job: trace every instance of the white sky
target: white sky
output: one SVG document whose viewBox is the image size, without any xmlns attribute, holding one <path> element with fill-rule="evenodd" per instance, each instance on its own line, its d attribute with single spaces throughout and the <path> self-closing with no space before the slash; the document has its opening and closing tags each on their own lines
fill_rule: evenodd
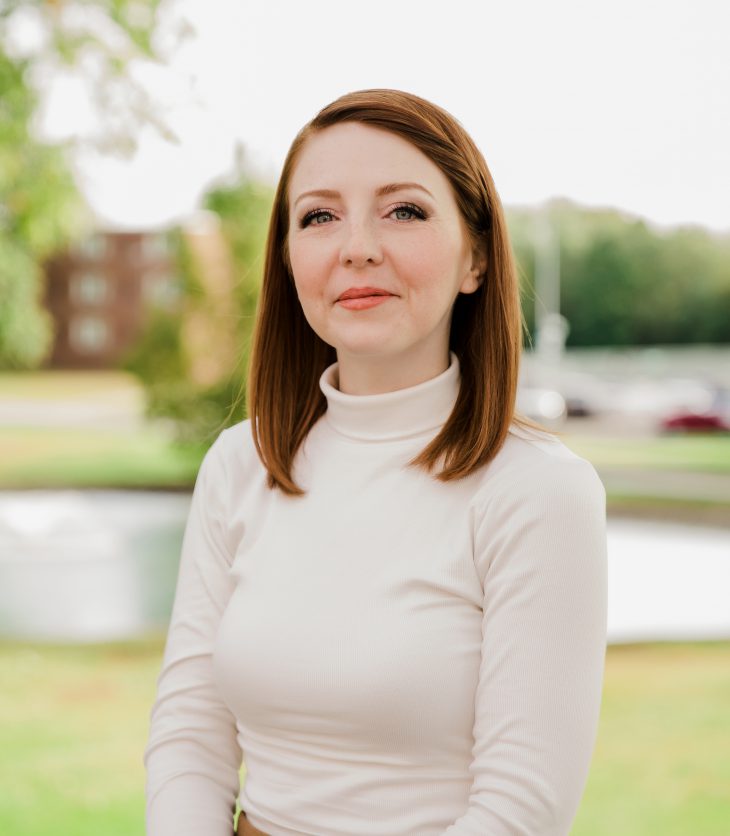
<svg viewBox="0 0 730 836">
<path fill-rule="evenodd" d="M 183 142 L 175 147 L 146 134 L 133 162 L 87 160 L 82 167 L 89 201 L 101 218 L 112 225 L 136 227 L 164 224 L 194 209 L 207 182 L 230 169 L 235 141 L 243 142 L 249 160 L 273 183 L 293 134 L 322 106 L 344 92 L 367 87 L 393 87 L 415 92 L 445 107 L 465 125 L 483 151 L 505 205 L 534 204 L 553 196 L 566 196 L 587 205 L 615 206 L 663 224 L 693 223 L 730 231 L 730 4 L 725 0 L 487 0 L 430 0 L 396 3 L 390 0 L 320 4 L 295 0 L 176 0 L 172 7 L 191 21 L 198 34 L 177 51 L 169 73 L 149 74 L 149 85 L 170 102 L 188 99 L 188 103 L 172 107 L 166 117 Z M 68 103 L 48 110 L 48 120 L 75 113 Z"/>
</svg>

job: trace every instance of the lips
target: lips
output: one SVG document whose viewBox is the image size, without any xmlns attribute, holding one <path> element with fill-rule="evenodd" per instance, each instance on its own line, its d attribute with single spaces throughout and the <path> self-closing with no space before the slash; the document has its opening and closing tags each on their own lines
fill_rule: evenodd
<svg viewBox="0 0 730 836">
<path fill-rule="evenodd" d="M 393 295 L 388 291 L 380 288 L 370 287 L 362 287 L 358 288 L 351 288 L 347 290 L 339 296 L 337 301 L 367 297 L 378 296 L 389 296 Z"/>
</svg>

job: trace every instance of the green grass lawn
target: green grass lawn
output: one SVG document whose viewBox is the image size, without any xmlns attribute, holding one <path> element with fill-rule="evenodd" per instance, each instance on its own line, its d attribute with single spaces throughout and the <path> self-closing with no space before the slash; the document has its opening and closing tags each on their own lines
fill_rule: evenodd
<svg viewBox="0 0 730 836">
<path fill-rule="evenodd" d="M 586 792 L 572 832 L 576 836 L 719 836 L 727 834 L 730 817 L 730 718 L 727 708 L 730 703 L 730 642 L 614 645 L 608 649 L 599 733 Z"/>
<path fill-rule="evenodd" d="M 142 488 L 191 488 L 207 444 L 182 446 L 172 443 L 169 432 L 162 425 L 149 423 L 141 430 L 127 430 L 106 426 L 0 426 L 0 489 L 25 488 L 97 487 Z M 124 414 L 134 416 L 142 412 L 144 401 L 143 388 L 133 375 L 120 371 L 54 371 L 40 370 L 31 372 L 0 372 L 0 401 L 23 402 L 40 415 L 60 402 L 83 406 L 99 402 L 118 405 Z"/>
<path fill-rule="evenodd" d="M 0 833 L 16 836 L 99 836 L 142 836 L 144 804 L 142 754 L 162 651 L 161 639 L 118 645 L 59 647 L 0 644 L 0 669 L 3 685 L 0 691 Z M 609 646 L 599 733 L 586 791 L 572 832 L 573 836 L 726 836 L 730 814 L 730 643 L 707 642 Z"/>
<path fill-rule="evenodd" d="M 143 834 L 143 771 L 140 755 L 147 729 L 148 713 L 160 659 L 160 642 L 156 641 L 131 645 L 45 648 L 22 645 L 0 645 L 0 664 L 3 686 L 0 690 L 0 772 L 3 790 L 0 796 L 0 833 L 27 836 L 56 833 L 60 836 L 83 836 Z"/>
<path fill-rule="evenodd" d="M 565 433 L 558 436 L 574 451 L 590 461 L 597 467 L 636 468 L 688 470 L 715 473 L 730 473 L 730 435 L 709 434 L 687 435 L 663 435 L 647 438 L 617 438 L 589 437 Z"/>
<path fill-rule="evenodd" d="M 0 432 L 0 489 L 19 488 L 63 487 L 174 488 L 192 486 L 205 446 L 181 446 L 172 443 L 167 435 L 153 428 L 134 433 L 101 429 L 1 427 Z"/>
</svg>

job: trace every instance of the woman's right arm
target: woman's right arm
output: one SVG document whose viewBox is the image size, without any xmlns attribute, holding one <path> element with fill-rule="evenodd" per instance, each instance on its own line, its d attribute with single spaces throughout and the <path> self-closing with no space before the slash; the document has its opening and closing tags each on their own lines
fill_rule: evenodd
<svg viewBox="0 0 730 836">
<path fill-rule="evenodd" d="M 231 836 L 242 754 L 237 741 L 235 719 L 218 694 L 212 673 L 212 655 L 219 622 L 232 592 L 230 573 L 233 549 L 226 523 L 227 484 L 224 450 L 219 438 L 205 456 L 197 478 L 183 540 L 175 599 L 158 686 L 157 697 L 152 709 L 149 740 L 143 757 L 147 772 L 146 797 L 147 836 Z"/>
</svg>

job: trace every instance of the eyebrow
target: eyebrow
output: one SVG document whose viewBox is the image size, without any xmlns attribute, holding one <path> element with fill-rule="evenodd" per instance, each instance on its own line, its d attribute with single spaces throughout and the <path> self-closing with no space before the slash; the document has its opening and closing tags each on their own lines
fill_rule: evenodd
<svg viewBox="0 0 730 836">
<path fill-rule="evenodd" d="M 378 197 L 409 189 L 416 189 L 425 193 L 433 199 L 431 192 L 423 186 L 415 182 L 398 182 L 385 185 L 378 188 L 375 193 Z M 304 192 L 298 196 L 293 205 L 295 206 L 303 199 L 307 197 L 318 197 L 332 199 L 336 199 L 341 197 L 341 193 L 335 190 L 322 189 Z"/>
</svg>

